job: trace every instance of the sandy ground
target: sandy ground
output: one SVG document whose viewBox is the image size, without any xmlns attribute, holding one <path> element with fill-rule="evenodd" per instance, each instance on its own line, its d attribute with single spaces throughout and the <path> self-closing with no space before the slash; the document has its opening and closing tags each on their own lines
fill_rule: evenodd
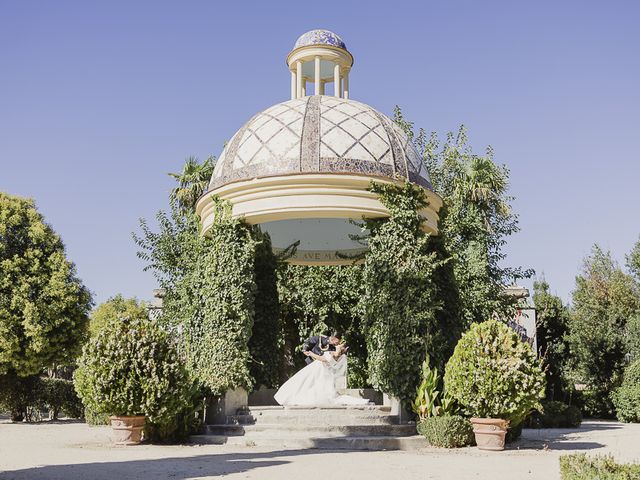
<svg viewBox="0 0 640 480">
<path fill-rule="evenodd" d="M 88 480 L 171 479 L 175 480 L 224 478 L 289 479 L 324 476 L 345 479 L 391 479 L 395 480 L 426 479 L 545 479 L 559 479 L 558 457 L 567 452 L 610 453 L 621 461 L 640 461 L 640 425 L 585 421 L 580 429 L 526 430 L 521 440 L 504 452 L 481 452 L 474 448 L 451 450 L 428 448 L 414 452 L 356 452 L 309 450 L 267 450 L 254 447 L 241 447 L 179 445 L 175 446 L 145 445 L 130 447 L 111 446 L 108 427 L 90 427 L 82 423 L 64 422 L 33 424 L 14 424 L 0 420 L 0 480 L 16 479 L 61 480 Z"/>
</svg>

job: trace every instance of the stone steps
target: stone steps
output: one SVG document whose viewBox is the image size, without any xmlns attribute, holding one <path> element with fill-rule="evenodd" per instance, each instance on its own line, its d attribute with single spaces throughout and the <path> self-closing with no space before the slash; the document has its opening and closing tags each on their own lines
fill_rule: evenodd
<svg viewBox="0 0 640 480">
<path fill-rule="evenodd" d="M 416 426 L 412 423 L 400 423 L 398 415 L 391 415 L 391 407 L 369 404 L 354 406 L 285 407 L 279 406 L 252 406 L 222 418 L 222 422 L 205 426 L 203 435 L 192 436 L 193 443 L 282 448 L 349 450 L 413 450 L 428 445 L 424 437 L 416 435 Z"/>
<path fill-rule="evenodd" d="M 393 425 L 398 423 L 398 417 L 390 414 L 390 407 L 372 405 L 365 406 L 341 407 L 330 406 L 326 407 L 283 407 L 279 406 L 261 407 L 251 407 L 246 411 L 226 417 L 226 425 L 276 424 L 314 426 L 374 425 Z"/>
<path fill-rule="evenodd" d="M 205 425 L 205 433 L 211 435 L 236 436 L 260 436 L 277 434 L 293 436 L 300 434 L 310 437 L 369 436 L 410 436 L 416 434 L 416 424 L 393 424 L 327 425 L 289 424 L 278 423 L 274 424 L 266 424 L 262 423 L 251 425 Z"/>
<path fill-rule="evenodd" d="M 191 437 L 192 443 L 201 444 L 210 444 L 288 449 L 358 450 L 417 450 L 428 446 L 424 437 L 419 435 L 405 436 L 349 436 L 333 437 L 287 436 L 272 435 L 268 436 L 254 436 L 195 435 Z"/>
</svg>

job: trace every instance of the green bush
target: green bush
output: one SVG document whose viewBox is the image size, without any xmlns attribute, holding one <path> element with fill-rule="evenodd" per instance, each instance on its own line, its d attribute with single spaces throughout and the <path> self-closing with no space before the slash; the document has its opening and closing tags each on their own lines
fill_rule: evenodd
<svg viewBox="0 0 640 480">
<path fill-rule="evenodd" d="M 84 418 L 86 423 L 93 426 L 108 425 L 109 423 L 109 415 L 101 413 L 97 413 L 93 411 L 89 408 L 85 406 L 84 413 Z"/>
<path fill-rule="evenodd" d="M 611 396 L 615 407 L 618 420 L 625 422 L 640 422 L 640 359 L 635 361 L 627 367 L 624 373 L 622 385 L 613 392 Z"/>
<path fill-rule="evenodd" d="M 63 412 L 67 417 L 74 418 L 79 418 L 83 416 L 83 406 L 76 392 L 72 381 L 60 378 L 50 378 L 46 377 L 40 379 L 41 387 L 42 402 L 49 411 L 49 418 L 54 420 L 58 418 L 60 412 Z"/>
<path fill-rule="evenodd" d="M 193 387 L 172 343 L 166 332 L 160 329 L 158 324 L 145 318 L 121 318 L 119 322 L 110 322 L 86 345 L 74 376 L 75 387 L 86 408 L 96 415 L 145 415 L 147 419 L 145 429 L 146 437 L 155 440 L 172 440 L 184 434 L 180 427 L 180 417 L 193 408 Z"/>
<path fill-rule="evenodd" d="M 418 432 L 426 438 L 430 445 L 437 447 L 452 448 L 456 448 L 475 444 L 475 439 L 472 426 L 468 419 L 456 415 L 451 416 L 447 416 L 425 417 L 418 425 Z"/>
<path fill-rule="evenodd" d="M 609 456 L 601 456 L 589 457 L 584 454 L 573 454 L 569 455 L 564 455 L 560 457 L 561 480 L 637 480 L 640 476 L 640 465 L 636 464 L 619 464 L 614 461 L 613 457 Z"/>
<path fill-rule="evenodd" d="M 446 389 L 459 404 L 465 414 L 474 417 L 503 418 L 510 421 L 511 427 L 516 427 L 533 408 L 541 408 L 540 401 L 545 391 L 545 378 L 539 363 L 529 344 L 522 342 L 516 333 L 506 325 L 495 320 L 490 320 L 479 324 L 475 324 L 462 336 L 446 366 L 444 378 Z"/>
<path fill-rule="evenodd" d="M 579 427 L 582 421 L 582 414 L 580 409 L 574 405 L 568 405 L 559 401 L 547 401 L 542 403 L 543 408 L 542 411 L 535 411 L 527 420 L 527 426 L 531 428 L 574 428 Z"/>
<path fill-rule="evenodd" d="M 40 419 L 40 410 L 45 407 L 42 403 L 41 384 L 40 378 L 36 376 L 20 377 L 15 372 L 11 372 L 4 375 L 0 375 L 0 411 L 6 411 L 10 413 L 11 420 L 16 422 L 27 421 L 36 421 Z"/>
</svg>

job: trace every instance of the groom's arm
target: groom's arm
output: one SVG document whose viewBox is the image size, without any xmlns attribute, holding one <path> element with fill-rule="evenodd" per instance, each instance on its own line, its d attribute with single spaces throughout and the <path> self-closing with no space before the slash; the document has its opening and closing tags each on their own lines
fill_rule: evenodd
<svg viewBox="0 0 640 480">
<path fill-rule="evenodd" d="M 318 344 L 320 336 L 312 336 L 304 341 L 302 348 L 303 353 L 304 352 L 308 352 L 312 350 Z"/>
</svg>

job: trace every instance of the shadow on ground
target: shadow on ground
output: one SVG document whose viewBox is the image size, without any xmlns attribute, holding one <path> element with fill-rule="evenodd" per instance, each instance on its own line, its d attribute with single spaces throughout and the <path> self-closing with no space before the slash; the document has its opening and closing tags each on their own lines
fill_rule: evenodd
<svg viewBox="0 0 640 480">
<path fill-rule="evenodd" d="M 598 442 L 586 441 L 580 437 L 589 432 L 614 431 L 623 427 L 619 424 L 611 422 L 591 421 L 586 421 L 579 428 L 531 429 L 524 429 L 521 439 L 511 444 L 507 445 L 507 449 L 514 450 L 522 449 L 565 450 L 588 450 L 601 448 L 606 445 Z"/>
<path fill-rule="evenodd" d="M 160 479 L 183 480 L 248 472 L 252 470 L 291 463 L 287 458 L 303 455 L 330 453 L 346 453 L 328 450 L 281 450 L 272 452 L 227 453 L 129 461 L 111 462 L 97 462 L 67 465 L 51 465 L 4 472 L 0 472 L 0 480 L 109 480 Z"/>
</svg>

